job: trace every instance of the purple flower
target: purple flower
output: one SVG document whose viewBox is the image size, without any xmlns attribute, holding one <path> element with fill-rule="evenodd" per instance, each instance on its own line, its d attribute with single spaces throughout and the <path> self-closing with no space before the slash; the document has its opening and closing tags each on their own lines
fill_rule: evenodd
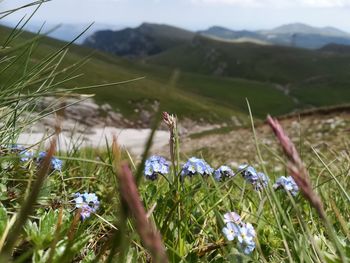
<svg viewBox="0 0 350 263">
<path fill-rule="evenodd" d="M 83 221 L 90 217 L 92 212 L 93 214 L 95 211 L 95 209 L 84 203 L 80 208 L 81 210 L 80 214 L 81 218 L 82 222 Z"/>
<path fill-rule="evenodd" d="M 241 223 L 241 217 L 235 212 L 229 212 L 225 214 L 224 215 L 224 222 L 227 223 L 231 222 L 237 224 Z"/>
</svg>

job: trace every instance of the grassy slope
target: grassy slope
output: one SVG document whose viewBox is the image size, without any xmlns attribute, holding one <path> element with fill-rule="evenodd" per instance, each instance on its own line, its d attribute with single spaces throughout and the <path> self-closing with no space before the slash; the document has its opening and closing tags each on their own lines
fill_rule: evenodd
<svg viewBox="0 0 350 263">
<path fill-rule="evenodd" d="M 281 92 L 273 89 L 271 85 L 237 79 L 225 79 L 189 73 L 180 74 L 176 84 L 177 89 L 172 89 L 171 96 L 167 88 L 173 71 L 162 67 L 147 65 L 143 63 L 133 63 L 117 57 L 98 52 L 92 53 L 90 49 L 72 45 L 62 65 L 68 66 L 91 55 L 89 61 L 79 69 L 77 73 L 84 73 L 83 77 L 71 81 L 62 87 L 71 87 L 113 82 L 122 80 L 126 80 L 145 75 L 146 79 L 125 85 L 88 90 L 95 93 L 97 101 L 110 103 L 114 108 L 118 108 L 122 113 L 131 118 L 138 118 L 134 112 L 135 103 L 144 101 L 148 99 L 152 100 L 156 99 L 166 103 L 166 109 L 177 114 L 181 117 L 185 116 L 197 119 L 201 118 L 213 121 L 229 121 L 232 115 L 237 115 L 242 119 L 242 112 L 246 112 L 245 97 L 251 99 L 254 104 L 254 109 L 258 116 L 263 116 L 267 113 L 277 114 L 289 112 L 294 106 L 292 100 Z M 34 52 L 33 59 L 33 65 L 58 48 L 64 45 L 63 43 L 52 39 L 44 38 Z M 9 34 L 9 30 L 0 26 L 0 40 L 4 42 L 4 37 Z M 19 43 L 34 36 L 25 32 L 17 41 Z M 12 77 L 17 77 L 19 73 L 15 73 Z M 274 100 L 266 100 L 272 96 Z"/>
<path fill-rule="evenodd" d="M 299 49 L 285 47 L 265 46 L 250 44 L 235 44 L 198 37 L 192 45 L 183 45 L 147 59 L 149 63 L 180 69 L 189 72 L 196 72 L 202 74 L 213 74 L 215 70 L 224 64 L 225 69 L 223 75 L 229 77 L 241 78 L 269 83 L 277 83 L 283 85 L 288 85 L 292 90 L 291 94 L 295 96 L 300 100 L 302 104 L 311 104 L 318 106 L 344 103 L 350 100 L 350 90 L 347 88 L 350 83 L 350 54 L 332 54 L 324 52 Z"/>
<path fill-rule="evenodd" d="M 207 119 L 215 121 L 229 118 L 233 114 L 241 115 L 232 109 L 215 105 L 206 98 L 180 90 L 174 90 L 171 97 L 166 87 L 168 86 L 170 72 L 159 72 L 134 65 L 125 60 L 112 56 L 96 52 L 94 54 L 92 50 L 72 45 L 61 66 L 66 67 L 89 56 L 89 61 L 82 66 L 75 74 L 83 73 L 82 77 L 73 80 L 63 85 L 64 88 L 71 88 L 77 86 L 87 86 L 95 84 L 108 83 L 145 76 L 145 79 L 129 84 L 95 89 L 86 91 L 96 93 L 96 100 L 102 103 L 106 102 L 110 103 L 113 107 L 118 109 L 124 114 L 129 117 L 134 117 L 134 103 L 147 99 L 165 101 L 167 102 L 166 109 L 172 112 L 176 112 L 180 117 L 187 115 L 196 119 L 203 117 Z M 64 45 L 62 42 L 47 38 L 43 38 L 40 42 L 33 54 L 32 61 L 34 65 L 48 55 Z M 19 61 L 12 69 L 12 75 L 1 76 L 3 85 L 22 74 L 17 70 L 22 63 Z M 0 41 L 1 45 L 10 31 L 6 28 L 0 26 Z M 23 33 L 14 43 L 21 43 L 34 35 L 27 33 Z"/>
</svg>

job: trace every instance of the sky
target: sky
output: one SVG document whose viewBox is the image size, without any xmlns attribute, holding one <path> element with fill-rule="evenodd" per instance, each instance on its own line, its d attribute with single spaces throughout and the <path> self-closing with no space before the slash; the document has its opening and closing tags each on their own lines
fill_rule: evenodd
<svg viewBox="0 0 350 263">
<path fill-rule="evenodd" d="M 224 26 L 233 29 L 247 29 L 251 30 L 272 28 L 284 24 L 299 22 L 305 23 L 315 26 L 332 26 L 350 32 L 350 0 L 53 0 L 42 5 L 34 17 L 35 21 L 51 23 L 75 24 L 84 24 L 93 22 L 121 27 L 128 26 L 132 27 L 137 26 L 143 22 L 163 23 L 177 26 L 192 30 L 202 30 L 214 25 Z M 0 12 L 26 4 L 30 0 L 0 0 Z M 19 12 L 5 18 L 5 21 L 16 21 L 25 13 Z M 27 9 L 26 13 L 30 13 L 31 9 Z"/>
</svg>

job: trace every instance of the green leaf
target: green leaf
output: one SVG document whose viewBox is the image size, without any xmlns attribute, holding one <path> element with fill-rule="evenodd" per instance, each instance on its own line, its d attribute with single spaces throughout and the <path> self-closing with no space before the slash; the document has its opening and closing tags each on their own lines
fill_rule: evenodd
<svg viewBox="0 0 350 263">
<path fill-rule="evenodd" d="M 8 222 L 8 218 L 6 209 L 1 203 L 0 208 L 0 235 L 1 237 L 5 229 Z"/>
</svg>

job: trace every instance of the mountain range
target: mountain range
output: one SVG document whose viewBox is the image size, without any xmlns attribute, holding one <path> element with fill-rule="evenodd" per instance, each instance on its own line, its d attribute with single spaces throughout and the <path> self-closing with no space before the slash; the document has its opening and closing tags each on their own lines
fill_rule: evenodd
<svg viewBox="0 0 350 263">
<path fill-rule="evenodd" d="M 195 34 L 192 32 L 172 26 L 156 24 L 143 23 L 143 24 L 136 28 L 127 28 L 117 31 L 108 30 L 98 31 L 93 34 L 84 41 L 84 45 L 103 51 L 116 54 L 116 55 L 132 57 L 142 57 L 156 54 L 181 44 L 190 42 Z"/>
<path fill-rule="evenodd" d="M 263 45 L 275 45 L 296 47 L 310 49 L 319 49 L 326 45 L 331 44 L 350 45 L 350 34 L 332 27 L 327 27 L 319 28 L 300 23 L 288 24 L 269 30 L 250 31 L 248 30 L 233 30 L 218 26 L 213 26 L 206 30 L 194 32 L 168 25 L 160 24 L 143 23 L 139 27 L 133 28 L 127 28 L 115 31 L 109 30 L 97 31 L 85 39 L 84 45 L 103 51 L 122 56 L 133 57 L 144 57 L 157 54 L 175 46 L 188 43 L 194 40 L 198 35 L 214 39 L 218 41 L 237 43 L 253 43 Z"/>
</svg>

